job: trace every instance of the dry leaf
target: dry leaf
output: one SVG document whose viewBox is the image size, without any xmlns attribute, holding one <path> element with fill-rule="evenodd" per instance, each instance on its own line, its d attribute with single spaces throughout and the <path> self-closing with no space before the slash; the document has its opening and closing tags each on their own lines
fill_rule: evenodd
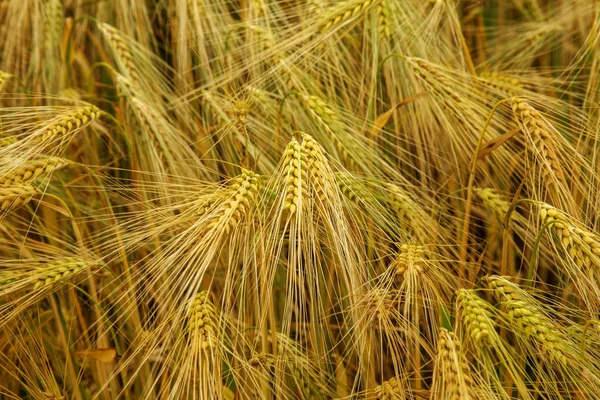
<svg viewBox="0 0 600 400">
<path fill-rule="evenodd" d="M 116 357 L 117 353 L 115 348 L 106 348 L 102 349 L 90 350 L 85 350 L 75 351 L 74 355 L 83 356 L 88 356 L 98 361 L 105 363 L 109 363 L 113 361 Z"/>
<path fill-rule="evenodd" d="M 387 123 L 392 116 L 394 111 L 401 106 L 409 103 L 415 100 L 423 95 L 423 93 L 419 93 L 409 97 L 403 100 L 397 104 L 389 110 L 379 115 L 375 120 L 371 129 L 369 133 L 370 137 L 374 137 L 378 135 L 381 130 Z"/>
<path fill-rule="evenodd" d="M 487 155 L 503 144 L 511 138 L 517 133 L 519 132 L 519 128 L 516 128 L 508 132 L 483 144 L 480 149 L 478 154 L 477 159 L 480 160 L 484 159 Z"/>
</svg>

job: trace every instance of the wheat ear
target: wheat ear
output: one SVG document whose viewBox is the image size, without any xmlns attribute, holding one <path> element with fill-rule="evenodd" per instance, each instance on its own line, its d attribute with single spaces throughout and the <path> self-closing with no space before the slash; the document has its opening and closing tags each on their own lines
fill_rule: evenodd
<svg viewBox="0 0 600 400">
<path fill-rule="evenodd" d="M 0 178 L 0 185 L 5 187 L 31 183 L 31 182 L 37 178 L 43 177 L 63 168 L 70 163 L 68 160 L 56 157 L 52 157 L 44 159 L 32 161 L 11 172 Z"/>
<path fill-rule="evenodd" d="M 83 128 L 95 120 L 100 117 L 101 113 L 99 109 L 92 105 L 88 104 L 59 116 L 49 122 L 49 124 L 33 134 L 33 139 L 40 142 L 51 140 L 61 137 L 65 137 L 78 130 Z"/>
<path fill-rule="evenodd" d="M 441 328 L 438 337 L 438 350 L 434 373 L 434 379 L 443 389 L 434 395 L 432 392 L 432 398 L 442 398 L 452 400 L 467 400 L 473 398 L 473 381 L 471 377 L 467 360 L 461 349 L 460 342 L 453 332 L 448 332 L 445 328 Z M 436 387 L 441 387 L 434 385 L 434 392 Z M 443 397 L 437 397 L 443 394 Z"/>
<path fill-rule="evenodd" d="M 542 161 L 544 165 L 544 171 L 543 176 L 548 186 L 555 186 L 561 184 L 564 188 L 568 188 L 558 154 L 558 150 L 555 137 L 552 132 L 552 128 L 539 112 L 523 99 L 518 97 L 511 98 L 511 105 L 514 116 L 521 130 L 527 137 L 527 146 L 530 151 Z M 556 187 L 553 189 L 558 190 Z"/>
<path fill-rule="evenodd" d="M 21 185 L 17 186 L 0 187 L 0 211 L 13 210 L 20 206 L 25 204 L 31 200 L 36 191 L 34 187 L 30 185 Z"/>
<path fill-rule="evenodd" d="M 496 276 L 488 277 L 488 285 L 504 308 L 511 330 L 523 335 L 530 340 L 536 343 L 545 354 L 549 356 L 551 361 L 554 361 L 564 366 L 568 364 L 570 358 L 565 346 L 566 339 L 560 332 L 556 325 L 543 313 L 535 302 L 524 291 L 514 284 L 504 278 Z"/>
</svg>

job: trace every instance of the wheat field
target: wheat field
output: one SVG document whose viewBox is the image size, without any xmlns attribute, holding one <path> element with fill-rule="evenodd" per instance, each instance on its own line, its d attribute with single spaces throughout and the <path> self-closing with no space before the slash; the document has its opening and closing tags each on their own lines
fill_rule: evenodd
<svg viewBox="0 0 600 400">
<path fill-rule="evenodd" d="M 600 399 L 600 3 L 593 0 L 0 0 L 0 399 L 52 400 L 223 399 L 372 399 L 489 400 Z"/>
</svg>

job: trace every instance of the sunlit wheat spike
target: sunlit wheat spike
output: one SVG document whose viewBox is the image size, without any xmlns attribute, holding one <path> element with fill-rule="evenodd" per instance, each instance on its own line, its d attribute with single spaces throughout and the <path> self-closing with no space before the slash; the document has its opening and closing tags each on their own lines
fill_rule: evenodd
<svg viewBox="0 0 600 400">
<path fill-rule="evenodd" d="M 209 223 L 208 228 L 229 233 L 232 228 L 235 228 L 240 221 L 251 209 L 254 205 L 254 202 L 259 190 L 259 181 L 260 175 L 254 173 L 248 170 L 244 170 L 242 174 L 236 177 L 227 189 L 227 196 L 223 199 L 223 203 L 217 209 L 217 216 L 212 219 Z"/>
<path fill-rule="evenodd" d="M 402 400 L 407 398 L 405 389 L 402 385 L 400 379 L 396 377 L 394 377 L 385 381 L 374 389 L 375 395 L 377 400 Z"/>
<path fill-rule="evenodd" d="M 368 199 L 374 197 L 369 192 L 366 186 L 362 184 L 362 182 L 349 173 L 339 173 L 339 172 L 335 174 L 337 184 L 343 195 L 355 204 L 359 205 Z"/>
<path fill-rule="evenodd" d="M 310 110 L 312 114 L 323 126 L 328 134 L 328 137 L 331 141 L 335 149 L 345 162 L 346 161 L 351 167 L 356 163 L 350 154 L 346 145 L 341 141 L 344 134 L 343 130 L 338 120 L 337 114 L 329 106 L 325 101 L 318 97 L 310 95 L 312 96 L 302 96 L 302 103 Z"/>
<path fill-rule="evenodd" d="M 436 221 L 428 214 L 418 202 L 418 198 L 416 198 L 396 184 L 387 182 L 383 184 L 385 191 L 385 200 L 396 214 L 399 220 L 405 223 L 404 229 L 418 238 L 420 242 L 425 243 L 429 241 L 432 236 L 436 236 L 434 230 L 437 225 Z"/>
<path fill-rule="evenodd" d="M 383 38 L 389 39 L 391 35 L 390 24 L 390 12 L 388 4 L 388 0 L 381 0 L 376 9 L 377 13 L 378 21 L 377 20 L 378 27 L 378 31 L 379 35 Z"/>
<path fill-rule="evenodd" d="M 495 332 L 495 323 L 493 319 L 492 308 L 491 304 L 480 298 L 474 290 L 460 289 L 456 293 L 456 300 L 457 306 L 461 314 L 461 323 L 464 327 L 468 337 L 476 343 L 483 341 L 487 341 L 491 333 Z"/>
<path fill-rule="evenodd" d="M 544 166 L 544 171 L 543 175 L 547 185 L 552 186 L 557 190 L 556 185 L 561 185 L 565 188 L 568 188 L 558 152 L 555 134 L 552 128 L 539 112 L 523 99 L 518 97 L 511 98 L 511 105 L 514 116 L 520 128 L 527 138 L 527 146 L 529 150 L 533 155 L 538 157 Z"/>
<path fill-rule="evenodd" d="M 463 100 L 458 93 L 455 92 L 451 84 L 447 79 L 435 66 L 423 59 L 415 57 L 405 57 L 409 64 L 417 74 L 418 77 L 434 88 L 439 93 L 444 95 L 456 104 L 461 104 Z"/>
<path fill-rule="evenodd" d="M 504 222 L 510 208 L 510 203 L 506 201 L 496 193 L 494 189 L 488 188 L 475 188 L 475 192 L 479 197 L 483 203 L 485 207 L 494 212 L 500 221 Z M 512 214 L 511 217 L 512 220 Z"/>
<path fill-rule="evenodd" d="M 284 209 L 288 209 L 292 215 L 298 208 L 300 199 L 302 195 L 302 182 L 306 176 L 306 162 L 302 157 L 302 150 L 300 145 L 296 139 L 293 139 L 288 145 L 284 153 L 284 168 L 283 172 L 285 175 L 285 198 Z"/>
<path fill-rule="evenodd" d="M 44 142 L 57 139 L 68 138 L 71 134 L 76 132 L 85 127 L 95 120 L 100 117 L 101 113 L 99 109 L 91 104 L 87 104 L 67 112 L 54 118 L 47 122 L 44 126 L 33 133 L 32 138 L 34 141 Z"/>
<path fill-rule="evenodd" d="M 558 328 L 541 310 L 538 304 L 524 291 L 516 285 L 502 277 L 492 276 L 487 279 L 488 285 L 504 309 L 511 329 L 517 333 L 523 335 L 530 340 L 536 343 L 544 353 L 550 357 L 550 360 L 559 364 L 565 366 L 569 363 L 570 356 L 566 346 L 567 340 Z"/>
<path fill-rule="evenodd" d="M 424 272 L 426 252 L 424 246 L 412 244 L 401 244 L 400 251 L 390 266 L 398 275 L 403 275 L 408 271 L 419 274 Z"/>
<path fill-rule="evenodd" d="M 69 257 L 55 261 L 38 268 L 33 274 L 33 291 L 44 288 L 51 288 L 68 280 L 74 277 L 78 274 L 86 270 L 90 267 L 98 264 L 93 264 L 81 259 L 70 257 Z"/>
<path fill-rule="evenodd" d="M 573 261 L 576 266 L 584 271 L 588 270 L 593 267 L 597 270 L 600 270 L 600 236 L 586 229 L 573 218 L 560 210 L 546 203 L 541 203 L 540 206 L 539 216 L 542 222 L 547 228 L 550 234 L 562 247 L 566 255 Z"/>
<path fill-rule="evenodd" d="M 8 137 L 6 137 L 0 138 L 0 148 L 4 147 L 9 146 L 17 142 L 18 140 L 17 138 L 10 136 Z"/>
<path fill-rule="evenodd" d="M 329 194 L 328 191 L 330 188 L 326 185 L 326 180 L 324 177 L 324 167 L 327 163 L 324 152 L 320 144 L 311 136 L 307 134 L 302 135 L 303 140 L 300 147 L 301 153 L 305 162 L 307 174 L 315 194 L 318 199 L 323 203 L 327 200 Z"/>
<path fill-rule="evenodd" d="M 0 70 L 0 94 L 9 81 L 11 79 L 15 76 L 11 74 Z"/>
<path fill-rule="evenodd" d="M 439 333 L 438 342 L 438 350 L 434 372 L 434 382 L 432 391 L 439 391 L 432 394 L 432 398 L 443 398 L 452 400 L 473 399 L 473 382 L 467 360 L 461 349 L 460 342 L 453 332 L 448 332 L 445 328 L 441 328 Z"/>
<path fill-rule="evenodd" d="M 14 210 L 20 206 L 25 204 L 31 200 L 33 196 L 36 192 L 36 189 L 31 185 L 20 185 L 16 186 L 0 186 L 0 211 L 10 210 Z"/>
<path fill-rule="evenodd" d="M 45 46 L 46 46 L 45 50 L 48 54 L 57 53 L 62 37 L 63 21 L 64 18 L 63 13 L 63 8 L 61 0 L 48 0 L 45 4 Z"/>
<path fill-rule="evenodd" d="M 337 4 L 332 7 L 327 19 L 321 23 L 320 32 L 324 33 L 334 29 L 345 22 L 360 15 L 371 6 L 379 2 L 378 0 L 355 0 L 353 1 L 349 1 L 345 4 Z"/>
<path fill-rule="evenodd" d="M 129 43 L 121 31 L 110 25 L 102 22 L 99 27 L 107 39 L 109 43 L 118 65 L 121 72 L 135 83 L 138 83 L 140 79 L 140 75 Z"/>
<path fill-rule="evenodd" d="M 0 177 L 0 185 L 5 187 L 31 183 L 34 180 L 51 174 L 69 165 L 70 161 L 59 157 L 52 157 L 43 159 L 29 161 L 13 170 Z"/>
<path fill-rule="evenodd" d="M 479 76 L 484 83 L 492 88 L 497 89 L 503 92 L 513 96 L 517 94 L 520 90 L 524 88 L 523 83 L 518 79 L 514 77 L 509 76 L 499 72 L 482 72 Z"/>
<path fill-rule="evenodd" d="M 197 342 L 200 349 L 205 350 L 215 345 L 217 324 L 217 315 L 215 307 L 209 296 L 208 291 L 202 291 L 196 295 L 191 303 L 188 313 L 187 330 L 188 336 Z"/>
</svg>

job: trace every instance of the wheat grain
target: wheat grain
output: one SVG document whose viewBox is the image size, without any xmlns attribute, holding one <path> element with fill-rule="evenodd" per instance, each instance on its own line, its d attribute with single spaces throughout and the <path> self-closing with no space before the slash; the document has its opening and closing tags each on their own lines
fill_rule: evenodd
<svg viewBox="0 0 600 400">
<path fill-rule="evenodd" d="M 196 295 L 191 303 L 188 313 L 187 330 L 189 336 L 198 343 L 200 349 L 204 350 L 215 346 L 216 342 L 217 316 L 215 307 L 209 296 L 208 291 L 202 291 Z"/>
<path fill-rule="evenodd" d="M 70 162 L 64 159 L 56 157 L 51 157 L 45 159 L 35 160 L 27 163 L 1 177 L 0 178 L 0 186 L 13 186 L 23 184 L 27 184 L 38 178 L 46 176 L 67 166 Z"/>
<path fill-rule="evenodd" d="M 391 35 L 390 24 L 389 22 L 390 12 L 388 4 L 388 0 L 381 0 L 377 6 L 376 11 L 378 19 L 377 23 L 378 27 L 378 31 L 379 35 L 383 38 L 389 39 Z"/>
<path fill-rule="evenodd" d="M 81 259 L 69 257 L 44 265 L 44 266 L 37 269 L 33 274 L 33 290 L 44 288 L 52 288 L 57 284 L 61 283 L 94 266 L 100 264 L 91 264 Z"/>
<path fill-rule="evenodd" d="M 252 206 L 259 189 L 258 185 L 260 176 L 248 170 L 243 170 L 242 174 L 235 178 L 232 183 L 227 189 L 230 194 L 222 206 L 217 209 L 218 216 L 214 217 L 209 223 L 207 228 L 211 229 L 224 230 L 225 233 L 229 233 L 232 228 L 236 227 L 244 215 L 249 211 Z"/>
<path fill-rule="evenodd" d="M 484 72 L 480 74 L 480 77 L 484 83 L 493 88 L 497 89 L 510 95 L 516 95 L 519 90 L 524 88 L 523 83 L 519 79 L 512 77 L 506 75 L 498 72 Z"/>
<path fill-rule="evenodd" d="M 489 188 L 475 188 L 474 191 L 479 196 L 483 203 L 486 207 L 494 212 L 501 222 L 504 222 L 510 208 L 510 203 L 504 200 L 499 196 L 496 193 L 493 189 Z M 511 217 L 512 220 L 512 214 Z"/>
<path fill-rule="evenodd" d="M 600 271 L 600 236 L 584 228 L 573 219 L 558 209 L 546 203 L 540 203 L 540 209 L 539 216 L 544 225 L 547 226 L 551 236 L 561 245 L 565 253 L 575 264 L 579 268 L 586 273 L 592 266 Z"/>
<path fill-rule="evenodd" d="M 332 142 L 335 148 L 341 156 L 343 160 L 347 162 L 351 166 L 355 165 L 355 161 L 348 151 L 347 147 L 342 142 L 340 138 L 343 134 L 343 130 L 340 125 L 337 115 L 329 106 L 325 101 L 316 96 L 302 96 L 303 103 L 312 113 L 316 118 L 326 129 L 329 138 Z"/>
<path fill-rule="evenodd" d="M 568 364 L 570 357 L 565 345 L 567 340 L 555 324 L 541 311 L 539 306 L 521 289 L 516 285 L 501 277 L 493 276 L 488 278 L 488 285 L 505 310 L 510 325 L 510 329 L 521 334 L 538 344 L 542 351 L 549 356 L 551 361 L 555 361 L 564 366 Z"/>
<path fill-rule="evenodd" d="M 457 292 L 456 302 L 462 317 L 461 322 L 465 326 L 466 332 L 470 339 L 477 343 L 482 340 L 487 341 L 491 333 L 495 332 L 495 324 L 492 313 L 492 306 L 487 302 L 479 297 L 474 290 L 460 289 Z"/>
<path fill-rule="evenodd" d="M 302 156 L 305 161 L 306 169 L 308 178 L 312 184 L 312 187 L 317 198 L 324 204 L 331 195 L 327 189 L 326 180 L 324 176 L 324 167 L 327 162 L 322 148 L 319 144 L 312 136 L 305 134 L 302 135 L 303 140 L 301 146 L 301 152 Z"/>
<path fill-rule="evenodd" d="M 67 136 L 85 127 L 101 116 L 99 108 L 89 104 L 68 112 L 57 117 L 50 121 L 48 125 L 45 126 L 33 134 L 33 139 L 40 142 Z"/>
<path fill-rule="evenodd" d="M 0 148 L 9 146 L 17 142 L 18 140 L 17 138 L 10 136 L 8 137 L 6 137 L 0 138 Z"/>
<path fill-rule="evenodd" d="M 5 86 L 8 82 L 8 81 L 14 77 L 15 76 L 11 74 L 0 70 L 0 93 L 2 92 Z"/>
<path fill-rule="evenodd" d="M 372 5 L 379 2 L 376 0 L 362 0 L 358 1 L 354 1 L 346 7 L 341 8 L 337 5 L 333 6 L 335 10 L 321 25 L 320 32 L 324 33 L 339 26 L 343 23 L 361 14 Z"/>
<path fill-rule="evenodd" d="M 420 78 L 433 87 L 440 93 L 442 93 L 449 97 L 454 103 L 459 104 L 463 102 L 463 99 L 454 91 L 449 81 L 431 64 L 423 59 L 415 57 L 406 57 L 406 59 L 410 65 Z"/>
<path fill-rule="evenodd" d="M 436 359 L 435 376 L 443 382 L 443 390 L 437 394 L 442 398 L 452 400 L 464 400 L 473 398 L 473 381 L 470 375 L 469 366 L 458 339 L 453 333 L 441 327 L 438 338 L 438 353 Z"/>
<path fill-rule="evenodd" d="M 131 47 L 128 41 L 118 29 L 106 23 L 102 23 L 98 26 L 108 40 L 118 65 L 121 72 L 135 84 L 140 83 L 140 74 L 134 60 L 135 58 L 132 53 Z"/>
<path fill-rule="evenodd" d="M 385 381 L 374 389 L 377 400 L 396 400 L 407 399 L 406 394 L 404 389 L 401 385 L 400 380 L 396 376 Z"/>
<path fill-rule="evenodd" d="M 284 209 L 289 209 L 291 214 L 297 211 L 302 192 L 302 181 L 306 174 L 306 169 L 304 167 L 305 162 L 301 156 L 301 147 L 297 140 L 293 139 L 288 145 L 284 153 L 284 173 L 286 182 L 285 191 L 285 198 Z"/>
<path fill-rule="evenodd" d="M 60 42 L 62 38 L 63 20 L 63 9 L 61 0 L 48 0 L 45 4 L 45 50 L 49 56 L 58 52 Z"/>
<path fill-rule="evenodd" d="M 0 187 L 0 211 L 13 210 L 18 207 L 25 204 L 31 200 L 36 191 L 34 187 L 30 185 L 21 185 L 17 186 Z"/>
<path fill-rule="evenodd" d="M 541 114 L 522 98 L 515 97 L 511 99 L 511 105 L 514 116 L 522 132 L 526 135 L 527 139 L 528 149 L 541 160 L 545 167 L 543 176 L 548 186 L 555 186 L 560 183 L 566 188 L 568 188 L 558 154 L 558 150 L 552 129 L 548 122 L 543 118 Z"/>
<path fill-rule="evenodd" d="M 425 271 L 425 260 L 426 252 L 424 246 L 412 244 L 401 244 L 400 251 L 390 266 L 398 275 L 404 275 L 406 272 L 420 274 Z"/>
</svg>

